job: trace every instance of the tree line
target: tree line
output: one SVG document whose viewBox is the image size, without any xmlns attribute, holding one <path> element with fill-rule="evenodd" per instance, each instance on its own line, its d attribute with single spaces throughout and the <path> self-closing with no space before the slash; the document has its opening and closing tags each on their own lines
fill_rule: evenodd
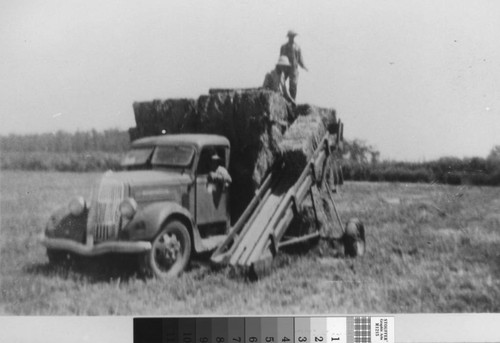
<svg viewBox="0 0 500 343">
<path fill-rule="evenodd" d="M 463 158 L 451 157 L 443 157 L 435 160 L 420 162 L 380 161 L 380 153 L 372 146 L 360 140 L 347 140 L 344 145 L 342 164 L 343 175 L 345 180 L 366 181 L 411 182 L 440 183 L 458 185 L 462 184 L 483 185 L 500 185 L 500 146 L 494 146 L 486 158 L 480 157 L 467 157 Z"/>
<path fill-rule="evenodd" d="M 119 168 L 121 158 L 130 145 L 129 132 L 116 129 L 110 129 L 100 132 L 94 130 L 71 133 L 60 131 L 54 133 L 32 134 L 24 135 L 12 134 L 0 137 L 0 169 L 47 170 L 70 171 L 95 171 Z M 454 184 L 500 185 L 500 146 L 494 146 L 486 158 L 480 157 L 461 158 L 451 157 L 445 157 L 430 161 L 418 162 L 380 161 L 380 151 L 361 140 L 345 140 L 341 163 L 344 180 L 369 181 L 407 182 L 432 182 Z"/>
<path fill-rule="evenodd" d="M 62 131 L 58 131 L 54 133 L 30 134 L 11 134 L 4 136 L 0 136 L 0 148 L 2 152 L 40 152 L 63 153 L 84 153 L 96 151 L 120 153 L 126 151 L 130 144 L 128 131 L 115 129 L 110 129 L 99 132 L 94 129 L 89 131 L 79 131 L 72 133 Z"/>
</svg>

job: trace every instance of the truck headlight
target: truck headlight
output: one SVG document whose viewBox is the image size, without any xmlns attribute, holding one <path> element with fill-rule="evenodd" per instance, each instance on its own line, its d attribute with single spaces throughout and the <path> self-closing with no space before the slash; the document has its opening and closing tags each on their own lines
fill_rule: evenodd
<svg viewBox="0 0 500 343">
<path fill-rule="evenodd" d="M 122 217 L 123 217 L 129 220 L 132 219 L 135 214 L 137 210 L 137 205 L 136 201 L 132 198 L 127 198 L 121 202 L 119 206 L 119 211 Z"/>
<path fill-rule="evenodd" d="M 69 206 L 70 213 L 74 216 L 80 216 L 84 211 L 86 207 L 86 203 L 84 198 L 80 196 L 75 198 L 70 201 Z"/>
</svg>

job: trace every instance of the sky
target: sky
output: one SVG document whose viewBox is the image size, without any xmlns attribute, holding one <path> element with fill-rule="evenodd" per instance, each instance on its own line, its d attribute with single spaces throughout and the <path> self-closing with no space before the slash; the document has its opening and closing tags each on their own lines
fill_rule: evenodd
<svg viewBox="0 0 500 343">
<path fill-rule="evenodd" d="M 383 159 L 422 161 L 445 156 L 486 156 L 494 145 L 500 145 L 500 45 L 498 41 L 500 0 L 400 0 L 234 1 L 230 0 L 196 1 L 96 1 L 0 1 L 0 135 L 113 128 L 126 129 L 135 125 L 132 105 L 133 101 L 186 97 L 194 98 L 216 87 L 232 88 L 261 86 L 266 72 L 273 69 L 288 30 L 293 29 L 299 33 L 296 40 L 301 47 L 308 72 L 300 71 L 297 102 L 335 108 L 345 125 L 345 138 L 363 140 L 379 150 Z"/>
</svg>

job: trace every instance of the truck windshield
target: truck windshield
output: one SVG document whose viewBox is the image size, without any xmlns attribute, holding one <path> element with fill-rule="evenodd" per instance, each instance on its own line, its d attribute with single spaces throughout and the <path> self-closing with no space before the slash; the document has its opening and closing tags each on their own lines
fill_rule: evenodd
<svg viewBox="0 0 500 343">
<path fill-rule="evenodd" d="M 194 147 L 190 146 L 158 146 L 155 151 L 152 158 L 152 162 L 153 166 L 172 167 L 186 168 L 190 166 L 193 160 L 195 153 Z"/>
<path fill-rule="evenodd" d="M 143 148 L 136 148 L 132 149 L 128 152 L 127 153 L 121 163 L 122 167 L 128 167 L 145 165 L 150 157 L 153 150 L 153 147 L 147 147 Z"/>
</svg>

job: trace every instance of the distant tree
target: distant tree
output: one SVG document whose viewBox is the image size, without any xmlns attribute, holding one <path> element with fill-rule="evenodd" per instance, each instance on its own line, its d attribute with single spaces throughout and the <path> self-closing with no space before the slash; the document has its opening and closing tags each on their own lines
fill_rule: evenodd
<svg viewBox="0 0 500 343">
<path fill-rule="evenodd" d="M 498 145 L 493 147 L 488 156 L 486 160 L 486 167 L 489 173 L 495 173 L 500 176 L 500 145 Z"/>
<path fill-rule="evenodd" d="M 500 145 L 495 145 L 491 150 L 487 158 L 487 160 L 492 161 L 500 161 Z"/>
<path fill-rule="evenodd" d="M 94 129 L 90 131 L 78 131 L 71 133 L 60 130 L 54 133 L 30 134 L 23 135 L 11 134 L 7 136 L 0 136 L 0 150 L 5 151 L 31 152 L 38 151 L 62 153 L 72 152 L 77 153 L 93 151 L 122 152 L 127 150 L 130 142 L 128 132 L 115 129 L 110 129 L 99 132 Z"/>
<path fill-rule="evenodd" d="M 344 143 L 344 158 L 352 162 L 366 164 L 370 163 L 375 164 L 379 162 L 380 152 L 376 150 L 373 146 L 369 145 L 364 141 L 357 139 L 351 141 L 347 140 Z"/>
</svg>

